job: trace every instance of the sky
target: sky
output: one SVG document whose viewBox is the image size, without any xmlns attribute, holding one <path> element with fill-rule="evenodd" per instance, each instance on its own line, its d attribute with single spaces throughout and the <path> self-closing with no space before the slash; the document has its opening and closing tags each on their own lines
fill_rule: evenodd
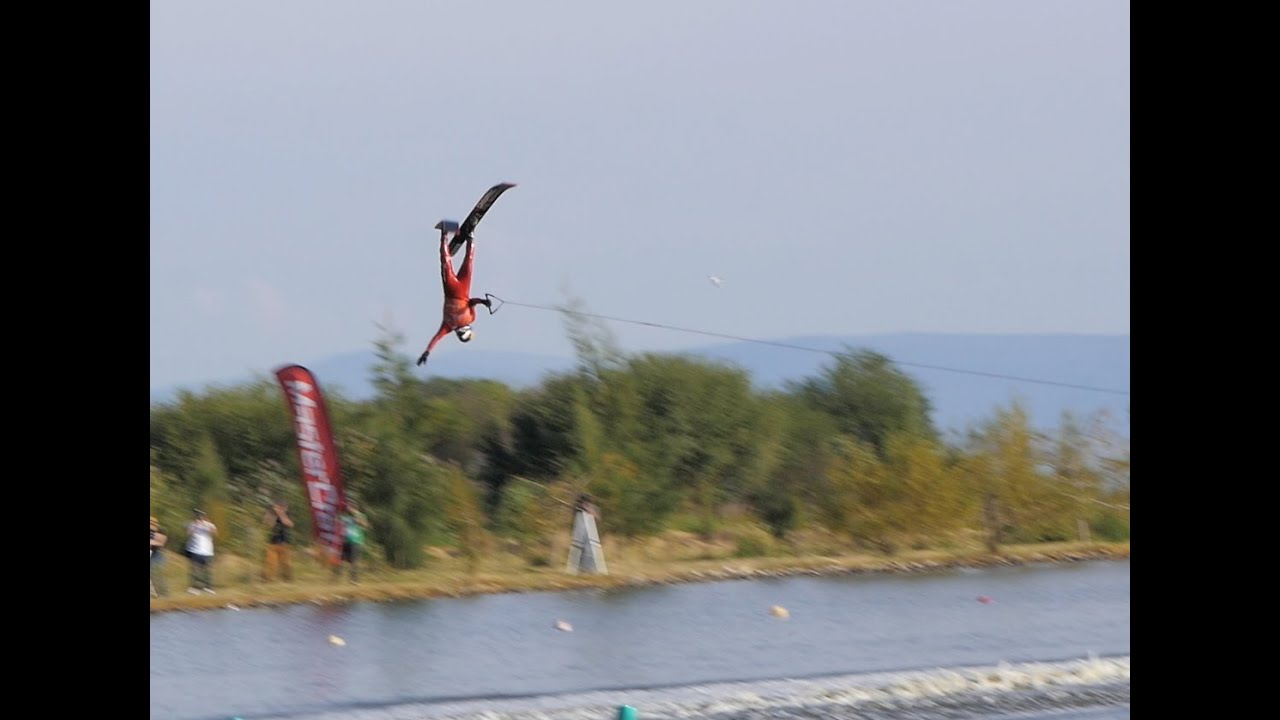
<svg viewBox="0 0 1280 720">
<path fill-rule="evenodd" d="M 416 358 L 441 322 L 437 221 L 463 219 L 487 188 L 501 181 L 518 183 L 491 208 L 477 230 L 474 293 L 547 306 L 577 298 L 588 312 L 755 338 L 896 333 L 1130 333 L 1130 7 L 1114 0 L 917 2 L 713 0 L 622 3 L 558 0 L 543 2 L 226 0 L 215 3 L 150 3 L 150 287 L 151 387 L 219 380 L 371 347 L 381 324 L 404 334 L 403 352 Z M 510 305 L 476 321 L 473 348 L 572 355 L 559 314 Z M 623 349 L 665 351 L 709 344 L 706 337 L 616 323 L 610 327 Z"/>
</svg>

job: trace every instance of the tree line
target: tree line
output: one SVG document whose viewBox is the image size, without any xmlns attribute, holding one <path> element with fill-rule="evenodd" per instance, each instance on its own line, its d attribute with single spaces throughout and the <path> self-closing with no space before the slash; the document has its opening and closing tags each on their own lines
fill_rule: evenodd
<svg viewBox="0 0 1280 720">
<path fill-rule="evenodd" d="M 931 420 L 931 404 L 918 383 L 881 354 L 849 347 L 815 375 L 774 390 L 756 390 L 745 370 L 677 354 L 623 354 L 603 328 L 568 312 L 565 316 L 578 359 L 576 370 L 549 376 L 535 387 L 517 390 L 497 381 L 417 378 L 400 334 L 385 328 L 377 340 L 372 399 L 357 401 L 325 389 L 346 488 L 361 501 L 370 521 L 372 543 L 391 567 L 412 569 L 425 563 L 430 545 L 451 546 L 473 560 L 506 545 L 536 564 L 558 561 L 549 556 L 554 538 L 566 531 L 563 503 L 587 491 L 603 510 L 601 533 L 641 539 L 674 527 L 710 537 L 729 523 L 736 524 L 741 555 L 762 554 L 805 527 L 822 527 L 858 549 L 891 554 L 905 548 L 949 547 L 961 537 L 979 538 L 993 551 L 1002 543 L 1129 539 L 1129 444 L 1098 417 L 1065 417 L 1049 432 L 1032 427 L 1027 411 L 1016 402 L 992 409 L 991 416 L 957 437 L 943 438 Z M 301 543 L 310 531 L 288 409 L 273 378 L 183 394 L 173 401 L 150 406 L 150 513 L 179 528 L 195 506 L 207 508 L 220 528 L 223 549 L 246 552 L 258 546 L 263 509 L 275 498 L 291 500 Z"/>
</svg>

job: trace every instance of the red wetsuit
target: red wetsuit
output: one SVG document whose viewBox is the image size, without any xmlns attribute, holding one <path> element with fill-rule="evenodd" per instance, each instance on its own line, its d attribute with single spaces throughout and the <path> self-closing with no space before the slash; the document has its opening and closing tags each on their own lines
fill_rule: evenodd
<svg viewBox="0 0 1280 720">
<path fill-rule="evenodd" d="M 418 365 L 424 364 L 430 352 L 448 333 L 471 325 L 476 319 L 475 306 L 479 304 L 488 305 L 488 300 L 479 298 L 470 298 L 472 271 L 475 251 L 473 239 L 466 240 L 466 256 L 458 272 L 454 273 L 451 257 L 449 253 L 449 243 L 452 233 L 442 233 L 440 249 L 441 259 L 441 271 L 444 293 L 443 316 L 441 325 L 418 360 Z"/>
</svg>

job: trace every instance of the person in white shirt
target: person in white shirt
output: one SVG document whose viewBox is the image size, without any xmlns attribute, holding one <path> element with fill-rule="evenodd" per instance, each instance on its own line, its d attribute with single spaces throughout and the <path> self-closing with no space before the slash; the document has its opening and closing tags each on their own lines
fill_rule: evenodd
<svg viewBox="0 0 1280 720">
<path fill-rule="evenodd" d="M 218 532 L 216 527 L 202 510 L 195 509 L 194 518 L 187 526 L 188 539 L 185 548 L 190 563 L 191 585 L 188 589 L 188 593 L 195 594 L 202 590 L 207 593 L 213 594 L 211 569 L 214 557 L 214 538 Z"/>
</svg>

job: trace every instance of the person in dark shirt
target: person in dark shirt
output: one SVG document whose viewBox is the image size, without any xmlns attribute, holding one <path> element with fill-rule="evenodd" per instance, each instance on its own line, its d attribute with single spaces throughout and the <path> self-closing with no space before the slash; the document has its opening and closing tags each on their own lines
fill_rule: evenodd
<svg viewBox="0 0 1280 720">
<path fill-rule="evenodd" d="M 290 536 L 294 523 L 288 513 L 288 504 L 284 501 L 276 501 L 264 516 L 264 523 L 268 529 L 269 534 L 263 578 L 269 582 L 275 580 L 278 572 L 287 582 L 293 579 L 291 556 Z"/>
<path fill-rule="evenodd" d="M 155 516 L 150 516 L 150 586 L 151 596 L 162 597 L 167 595 L 167 584 L 164 577 L 163 571 L 165 563 L 165 555 L 163 549 L 167 542 L 167 535 L 161 530 L 158 520 Z"/>
</svg>

